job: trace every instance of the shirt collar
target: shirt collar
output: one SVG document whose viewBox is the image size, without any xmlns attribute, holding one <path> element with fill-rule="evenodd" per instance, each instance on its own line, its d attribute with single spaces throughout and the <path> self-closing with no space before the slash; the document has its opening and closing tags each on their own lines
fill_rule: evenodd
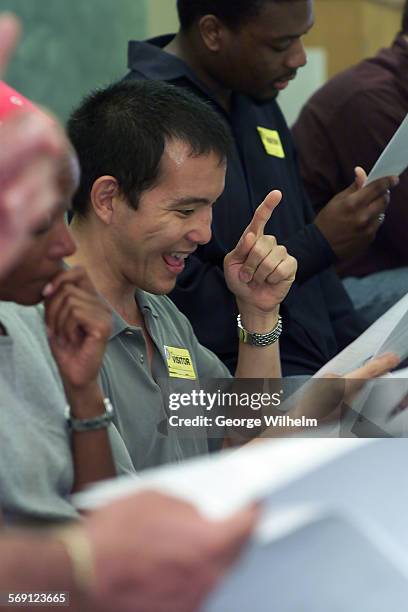
<svg viewBox="0 0 408 612">
<path fill-rule="evenodd" d="M 128 46 L 128 69 L 140 72 L 149 79 L 170 79 L 183 77 L 189 72 L 189 68 L 182 60 L 171 54 L 162 50 L 174 38 L 175 34 L 169 34 L 150 39 L 146 41 L 129 41 Z"/>
<path fill-rule="evenodd" d="M 129 41 L 128 46 L 128 66 L 129 70 L 138 72 L 148 79 L 170 81 L 180 79 L 187 79 L 206 94 L 208 97 L 213 98 L 212 94 L 205 84 L 196 77 L 194 73 L 184 61 L 162 49 L 175 37 L 175 34 L 167 34 L 158 37 L 152 38 L 146 41 Z"/>
<path fill-rule="evenodd" d="M 151 314 L 156 320 L 159 316 L 154 301 L 154 296 L 140 289 L 136 289 L 135 294 L 135 299 L 136 299 L 143 317 L 145 319 L 147 314 Z M 112 309 L 112 322 L 113 326 L 112 333 L 109 339 L 110 341 L 128 329 L 132 329 L 135 327 L 128 324 L 116 311 Z"/>
</svg>

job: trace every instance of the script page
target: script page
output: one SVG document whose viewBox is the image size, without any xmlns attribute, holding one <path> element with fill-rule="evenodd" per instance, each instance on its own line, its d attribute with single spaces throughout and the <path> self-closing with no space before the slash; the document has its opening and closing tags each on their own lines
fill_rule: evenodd
<svg viewBox="0 0 408 612">
<path fill-rule="evenodd" d="M 395 352 L 403 361 L 408 355 L 408 293 L 402 298 L 353 342 L 339 353 L 316 373 L 314 377 L 320 377 L 328 373 L 343 375 L 360 367 L 374 356 L 387 352 Z"/>
<path fill-rule="evenodd" d="M 367 178 L 366 185 L 377 179 L 389 176 L 399 176 L 408 166 L 408 114 L 402 122 L 400 126 L 375 164 Z"/>
</svg>

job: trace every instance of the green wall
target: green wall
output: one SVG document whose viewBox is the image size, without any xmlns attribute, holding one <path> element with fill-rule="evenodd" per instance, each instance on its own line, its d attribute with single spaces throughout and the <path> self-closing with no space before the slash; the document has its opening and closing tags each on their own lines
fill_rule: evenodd
<svg viewBox="0 0 408 612">
<path fill-rule="evenodd" d="M 51 109 L 62 119 L 66 119 L 69 113 L 79 100 L 93 88 L 104 85 L 123 76 L 127 68 L 127 40 L 146 37 L 148 18 L 148 0 L 0 0 L 0 10 L 10 10 L 17 14 L 23 22 L 24 32 L 22 41 L 6 75 L 6 80 L 27 96 Z"/>
</svg>

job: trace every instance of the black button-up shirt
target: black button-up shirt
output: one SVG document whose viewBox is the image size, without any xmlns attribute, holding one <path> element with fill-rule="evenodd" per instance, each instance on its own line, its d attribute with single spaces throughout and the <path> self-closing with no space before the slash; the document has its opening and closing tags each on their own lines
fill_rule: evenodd
<svg viewBox="0 0 408 612">
<path fill-rule="evenodd" d="M 234 297 L 226 287 L 223 274 L 223 258 L 235 246 L 243 231 L 250 221 L 256 208 L 273 188 L 283 192 L 283 199 L 266 225 L 265 232 L 274 235 L 298 261 L 299 269 L 296 281 L 281 308 L 284 320 L 284 329 L 280 344 L 283 375 L 312 374 L 359 334 L 364 326 L 357 318 L 349 300 L 331 265 L 335 257 L 328 243 L 312 222 L 314 215 L 303 189 L 298 169 L 296 154 L 286 122 L 276 102 L 260 104 L 243 95 L 233 93 L 230 112 L 226 113 L 213 97 L 211 93 L 182 60 L 161 50 L 173 37 L 163 36 L 147 42 L 129 42 L 129 72 L 126 78 L 151 79 L 162 80 L 188 89 L 211 103 L 224 118 L 234 138 L 234 149 L 228 161 L 225 190 L 214 207 L 212 240 L 200 248 L 187 261 L 186 267 L 170 297 L 190 320 L 201 343 L 210 348 L 234 371 L 237 359 L 236 306 Z M 278 134 L 285 157 L 268 153 L 258 128 L 273 130 L 272 139 Z"/>
</svg>

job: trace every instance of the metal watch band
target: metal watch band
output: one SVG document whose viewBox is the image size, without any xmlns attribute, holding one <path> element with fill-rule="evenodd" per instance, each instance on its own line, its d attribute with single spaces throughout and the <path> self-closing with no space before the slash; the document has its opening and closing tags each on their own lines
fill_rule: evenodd
<svg viewBox="0 0 408 612">
<path fill-rule="evenodd" d="M 95 417 L 87 419 L 78 419 L 72 417 L 70 408 L 67 404 L 66 411 L 66 418 L 69 428 L 73 431 L 80 432 L 96 430 L 108 427 L 112 421 L 114 416 L 114 409 L 110 399 L 106 397 L 103 401 L 105 409 L 104 413 Z"/>
<path fill-rule="evenodd" d="M 269 346 L 274 343 L 278 340 L 281 334 L 283 327 L 282 323 L 282 319 L 280 315 L 278 317 L 277 323 L 271 331 L 266 333 L 252 333 L 246 330 L 243 326 L 241 322 L 241 317 L 240 313 L 237 317 L 237 321 L 238 329 L 237 328 L 238 336 L 240 341 L 257 347 L 265 347 Z"/>
</svg>

